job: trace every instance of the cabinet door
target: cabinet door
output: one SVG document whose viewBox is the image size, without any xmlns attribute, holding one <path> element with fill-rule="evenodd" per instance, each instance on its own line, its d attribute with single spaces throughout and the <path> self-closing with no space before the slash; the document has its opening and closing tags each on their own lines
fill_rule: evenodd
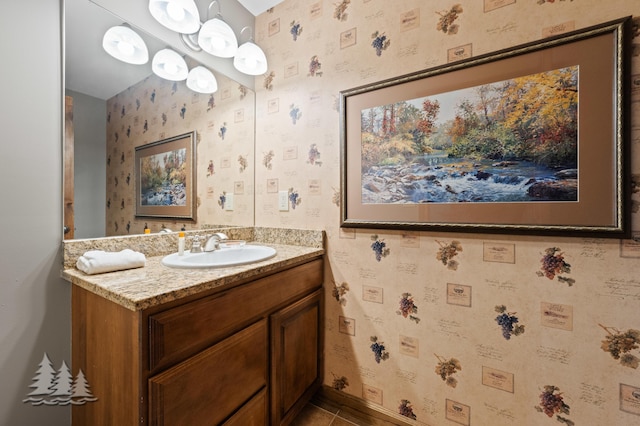
<svg viewBox="0 0 640 426">
<path fill-rule="evenodd" d="M 149 398 L 150 424 L 159 426 L 190 425 L 218 425 L 229 417 L 267 385 L 268 353 L 267 320 L 263 319 L 228 338 L 179 364 L 149 379 Z"/>
<path fill-rule="evenodd" d="M 294 304 L 275 313 L 271 317 L 272 360 L 271 371 L 271 425 L 288 424 L 303 407 L 320 385 L 322 379 L 321 364 L 322 343 L 321 332 L 322 290 L 318 290 Z"/>
</svg>

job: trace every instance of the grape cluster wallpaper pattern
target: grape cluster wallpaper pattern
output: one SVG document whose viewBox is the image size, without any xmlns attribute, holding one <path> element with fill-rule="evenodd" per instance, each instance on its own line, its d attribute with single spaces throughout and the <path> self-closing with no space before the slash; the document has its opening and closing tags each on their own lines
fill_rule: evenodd
<svg viewBox="0 0 640 426">
<path fill-rule="evenodd" d="M 223 219 L 240 224 L 254 212 L 224 212 L 225 192 L 237 187 L 250 196 L 254 183 L 243 176 L 255 165 L 255 226 L 322 229 L 326 231 L 325 386 L 353 397 L 407 424 L 442 425 L 635 425 L 640 423 L 640 316 L 640 244 L 632 240 L 460 234 L 339 229 L 340 160 L 339 155 L 338 96 L 340 91 L 630 15 L 640 15 L 640 4 L 634 0 L 612 0 L 604 6 L 600 0 L 486 0 L 444 1 L 401 0 L 392 4 L 382 0 L 287 0 L 256 18 L 256 42 L 267 51 L 269 71 L 256 79 L 256 159 L 235 151 L 236 142 L 253 129 L 235 121 L 247 110 L 242 88 L 228 84 L 212 97 L 193 97 L 185 90 L 152 78 L 109 100 L 107 230 L 112 234 L 142 233 L 145 221 L 133 217 L 133 186 L 128 172 L 135 146 L 194 129 L 199 132 L 198 173 L 199 219 L 211 215 L 211 224 Z M 640 236 L 640 44 L 638 25 L 633 37 L 631 112 L 632 229 Z M 159 90 L 174 95 L 175 103 L 159 112 L 151 100 Z M 278 190 L 288 190 L 291 209 L 278 212 Z M 212 183 L 226 174 L 220 186 Z"/>
<path fill-rule="evenodd" d="M 305 1 L 287 0 L 256 18 L 256 42 L 266 50 L 270 66 L 265 76 L 256 77 L 256 226 L 323 229 L 327 232 L 324 385 L 409 424 L 440 425 L 631 425 L 640 424 L 640 316 L 640 244 L 632 240 L 464 234 L 341 229 L 339 225 L 340 143 L 338 100 L 340 91 L 631 15 L 640 15 L 640 3 L 627 0 L 613 0 L 605 6 L 597 0 L 493 0 L 437 1 L 404 0 L 391 3 L 380 0 Z M 632 172 L 635 188 L 640 184 L 640 89 L 635 84 L 632 95 Z M 293 206 L 286 212 L 277 211 L 278 190 L 288 190 Z M 633 230 L 640 232 L 638 210 L 639 192 L 632 193 Z M 640 75 L 640 48 L 634 48 L 631 74 Z M 640 45 L 640 37 L 634 36 L 634 45 Z"/>
</svg>

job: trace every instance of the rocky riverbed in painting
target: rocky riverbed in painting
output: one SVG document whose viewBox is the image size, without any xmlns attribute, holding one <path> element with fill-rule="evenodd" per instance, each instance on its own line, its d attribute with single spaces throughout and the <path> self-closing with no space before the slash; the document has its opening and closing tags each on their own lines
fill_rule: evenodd
<svg viewBox="0 0 640 426">
<path fill-rule="evenodd" d="M 445 158 L 427 158 L 423 157 L 413 162 L 399 165 L 375 166 L 369 168 L 362 176 L 362 200 L 363 204 L 399 203 L 509 202 L 560 201 L 578 201 L 578 169 L 567 169 L 553 170 L 527 162 L 511 161 L 491 162 L 485 159 L 479 162 Z"/>
<path fill-rule="evenodd" d="M 150 189 L 141 195 L 141 204 L 151 206 L 185 206 L 187 195 L 185 185 L 181 183 L 175 184 L 171 184 L 166 182 L 161 187 Z"/>
</svg>

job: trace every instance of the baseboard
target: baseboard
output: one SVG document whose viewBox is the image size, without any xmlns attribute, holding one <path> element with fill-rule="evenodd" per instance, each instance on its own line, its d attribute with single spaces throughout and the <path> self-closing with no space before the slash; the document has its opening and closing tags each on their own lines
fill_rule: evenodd
<svg viewBox="0 0 640 426">
<path fill-rule="evenodd" d="M 315 394 L 311 402 L 314 404 L 331 412 L 339 413 L 339 416 L 360 425 L 381 426 L 412 426 L 416 424 L 402 416 L 378 405 L 334 389 L 324 384 Z"/>
</svg>

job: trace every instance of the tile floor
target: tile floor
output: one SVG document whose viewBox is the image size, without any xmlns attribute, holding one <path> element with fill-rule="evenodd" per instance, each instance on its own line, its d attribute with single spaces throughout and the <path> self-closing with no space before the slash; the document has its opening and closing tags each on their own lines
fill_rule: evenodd
<svg viewBox="0 0 640 426">
<path fill-rule="evenodd" d="M 291 424 L 293 426 L 348 426 L 361 425 L 358 423 L 354 423 L 345 419 L 340 417 L 340 411 L 335 412 L 335 413 L 319 407 L 311 403 L 309 403 L 295 419 Z"/>
<path fill-rule="evenodd" d="M 396 426 L 407 425 L 407 423 L 399 422 L 387 416 L 380 414 L 374 414 L 355 410 L 346 406 L 336 405 L 320 399 L 314 398 L 304 408 L 291 424 L 293 426 Z"/>
</svg>

